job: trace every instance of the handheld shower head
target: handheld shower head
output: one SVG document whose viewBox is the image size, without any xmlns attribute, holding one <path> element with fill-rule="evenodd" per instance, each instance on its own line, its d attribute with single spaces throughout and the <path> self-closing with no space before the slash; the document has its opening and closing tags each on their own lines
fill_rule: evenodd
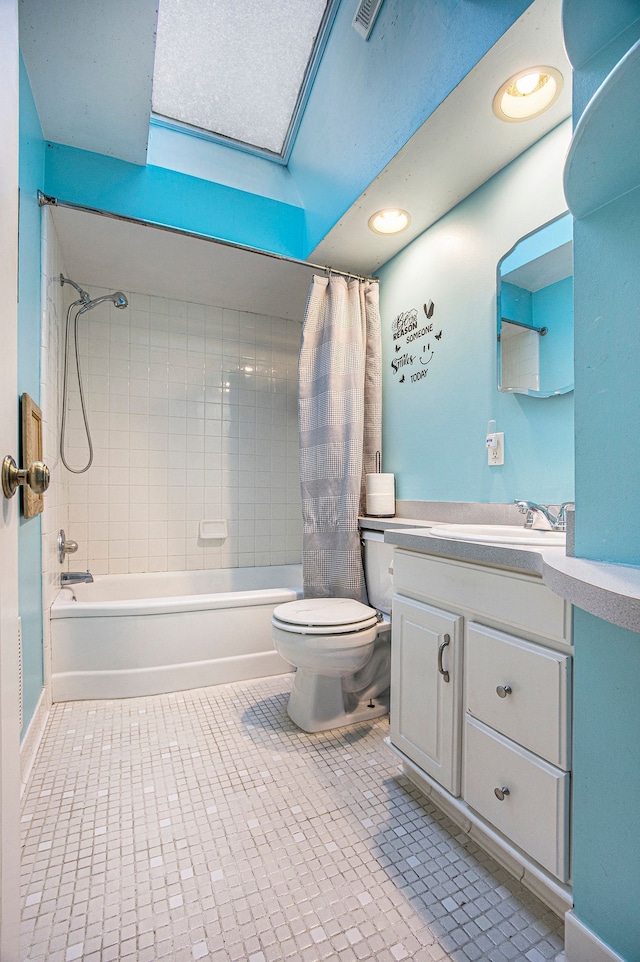
<svg viewBox="0 0 640 962">
<path fill-rule="evenodd" d="M 60 434 L 60 456 L 62 462 L 68 470 L 75 474 L 82 474 L 88 470 L 93 462 L 94 452 L 86 409 L 78 343 L 78 322 L 80 315 L 92 309 L 103 302 L 112 302 L 117 309 L 125 309 L 128 305 L 128 299 L 122 291 L 118 291 L 97 297 L 91 300 L 89 294 L 73 281 L 60 274 L 60 285 L 71 284 L 79 294 L 79 298 L 67 307 L 64 343 L 64 358 Z M 66 458 L 65 445 L 68 403 L 70 332 L 73 336 L 76 375 L 81 409 L 88 449 L 88 461 L 82 468 L 71 467 Z M 76 309 L 72 325 L 71 319 L 72 310 Z"/>
<path fill-rule="evenodd" d="M 125 309 L 128 305 L 128 300 L 125 294 L 121 291 L 117 291 L 111 294 L 101 296 L 91 300 L 90 295 L 71 279 L 59 274 L 61 287 L 65 284 L 69 284 L 75 288 L 80 295 L 82 306 L 78 313 L 82 313 L 91 309 L 101 303 L 106 301 L 110 301 L 119 309 Z"/>
<path fill-rule="evenodd" d="M 92 309 L 99 304 L 108 301 L 112 302 L 116 308 L 121 309 L 128 307 L 128 300 L 125 294 L 119 290 L 111 294 L 105 295 L 86 301 L 80 309 L 79 313 L 83 313 Z"/>
</svg>

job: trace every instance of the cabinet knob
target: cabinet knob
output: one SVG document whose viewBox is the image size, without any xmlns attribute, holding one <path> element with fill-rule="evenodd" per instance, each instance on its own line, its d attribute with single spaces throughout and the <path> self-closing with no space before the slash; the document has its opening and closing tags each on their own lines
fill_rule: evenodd
<svg viewBox="0 0 640 962">
<path fill-rule="evenodd" d="M 510 685 L 502 686 L 501 685 L 496 688 L 496 693 L 500 698 L 504 698 L 508 695 L 512 693 L 512 689 Z"/>
<path fill-rule="evenodd" d="M 509 787 L 503 787 L 501 788 L 494 788 L 494 794 L 498 800 L 503 801 L 510 793 Z"/>
</svg>

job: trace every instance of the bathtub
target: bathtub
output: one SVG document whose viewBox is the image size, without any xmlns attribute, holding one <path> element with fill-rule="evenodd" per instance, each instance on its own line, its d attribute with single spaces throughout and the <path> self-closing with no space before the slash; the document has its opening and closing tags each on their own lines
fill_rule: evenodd
<svg viewBox="0 0 640 962">
<path fill-rule="evenodd" d="M 302 568 L 299 564 L 278 566 L 183 572 L 96 576 L 94 582 L 61 589 L 51 608 L 52 701 L 131 697 L 191 689 L 277 674 L 293 670 L 275 651 L 271 637 L 271 613 L 277 605 L 302 597 Z"/>
</svg>

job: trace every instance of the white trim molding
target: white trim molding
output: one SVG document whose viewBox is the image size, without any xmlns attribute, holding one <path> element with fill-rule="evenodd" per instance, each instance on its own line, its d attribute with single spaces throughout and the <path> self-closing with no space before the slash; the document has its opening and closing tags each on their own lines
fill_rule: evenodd
<svg viewBox="0 0 640 962">
<path fill-rule="evenodd" d="M 626 962 L 624 959 L 598 938 L 596 934 L 577 918 L 572 909 L 565 914 L 565 949 L 564 953 L 566 962 Z"/>
<path fill-rule="evenodd" d="M 20 764 L 21 776 L 20 797 L 23 798 L 37 753 L 41 743 L 49 716 L 50 702 L 47 689 L 43 687 L 31 720 L 20 745 Z"/>
</svg>

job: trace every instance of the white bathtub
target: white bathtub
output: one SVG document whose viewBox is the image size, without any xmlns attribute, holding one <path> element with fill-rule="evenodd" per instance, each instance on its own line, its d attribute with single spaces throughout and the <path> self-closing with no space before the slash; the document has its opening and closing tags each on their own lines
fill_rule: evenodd
<svg viewBox="0 0 640 962">
<path fill-rule="evenodd" d="M 129 697 L 177 691 L 272 675 L 292 670 L 276 652 L 271 639 L 271 615 L 275 606 L 302 596 L 302 569 L 300 565 L 181 572 L 97 576 L 93 583 L 61 589 L 51 609 L 52 701 Z"/>
</svg>

